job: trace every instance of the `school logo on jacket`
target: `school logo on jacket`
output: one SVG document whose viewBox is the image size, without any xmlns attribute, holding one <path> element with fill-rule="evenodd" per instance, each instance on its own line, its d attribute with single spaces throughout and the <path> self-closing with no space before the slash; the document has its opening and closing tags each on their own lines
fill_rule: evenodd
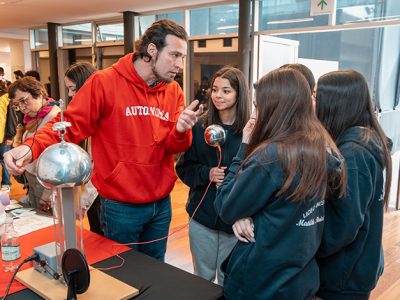
<svg viewBox="0 0 400 300">
<path fill-rule="evenodd" d="M 166 112 L 156 107 L 140 106 L 127 106 L 126 109 L 126 117 L 145 116 L 152 116 L 156 117 L 165 121 L 169 121 L 169 113 L 168 111 Z"/>
<path fill-rule="evenodd" d="M 325 201 L 323 200 L 314 204 L 313 206 L 303 213 L 302 217 L 296 224 L 296 226 L 304 227 L 311 226 L 324 221 L 324 216 L 314 216 L 316 208 L 323 206 Z"/>
</svg>

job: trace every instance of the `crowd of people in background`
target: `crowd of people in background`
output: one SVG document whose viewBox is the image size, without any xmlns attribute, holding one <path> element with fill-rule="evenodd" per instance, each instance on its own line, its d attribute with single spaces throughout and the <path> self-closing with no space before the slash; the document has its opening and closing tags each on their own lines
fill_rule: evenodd
<svg viewBox="0 0 400 300">
<path fill-rule="evenodd" d="M 190 218 L 189 237 L 195 274 L 224 286 L 224 297 L 230 299 L 368 299 L 383 271 L 382 233 L 384 211 L 387 207 L 391 178 L 390 141 L 379 124 L 364 75 L 352 70 L 331 72 L 320 77 L 316 83 L 311 71 L 305 65 L 289 64 L 267 73 L 254 84 L 254 97 L 250 96 L 246 78 L 238 68 L 226 66 L 216 72 L 208 86 L 202 85 L 201 99 L 194 100 L 185 109 L 182 90 L 174 80 L 182 66 L 187 50 L 187 35 L 184 29 L 173 21 L 161 20 L 154 23 L 140 39 L 137 52 L 126 55 L 110 68 L 98 72 L 89 64 L 75 64 L 68 69 L 64 79 L 71 101 L 65 113 L 65 119 L 72 123 L 65 140 L 80 144 L 93 156 L 95 175 L 85 188 L 84 197 L 92 230 L 158 259 L 164 260 L 171 217 L 170 193 L 177 178 L 174 172 L 174 154 L 182 153 L 175 167 L 176 173 L 190 189 L 186 208 Z M 4 70 L 0 69 L 0 126 L 2 175 L 2 190 L 9 190 L 11 183 L 5 165 L 15 176 L 24 172 L 28 183 L 28 204 L 46 211 L 51 208 L 46 192 L 35 180 L 35 160 L 46 147 L 57 141 L 57 134 L 51 128 L 59 109 L 48 95 L 34 71 L 26 72 L 14 71 L 16 81 L 12 84 L 4 79 Z M 221 152 L 205 143 L 203 136 L 206 128 L 213 123 L 222 126 L 227 136 Z M 22 144 L 17 132 L 20 125 L 24 128 Z"/>
</svg>

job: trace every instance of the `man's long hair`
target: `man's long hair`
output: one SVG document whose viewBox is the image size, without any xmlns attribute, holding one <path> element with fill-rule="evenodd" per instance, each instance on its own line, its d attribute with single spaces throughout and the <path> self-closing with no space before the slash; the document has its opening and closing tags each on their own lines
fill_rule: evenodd
<svg viewBox="0 0 400 300">
<path fill-rule="evenodd" d="M 166 36 L 171 35 L 175 36 L 187 42 L 188 36 L 184 28 L 171 20 L 164 19 L 155 22 L 147 29 L 137 44 L 136 51 L 138 52 L 138 56 L 146 61 L 150 61 L 152 57 L 150 55 L 147 51 L 147 49 L 150 43 L 154 43 L 159 53 L 166 45 Z"/>
</svg>

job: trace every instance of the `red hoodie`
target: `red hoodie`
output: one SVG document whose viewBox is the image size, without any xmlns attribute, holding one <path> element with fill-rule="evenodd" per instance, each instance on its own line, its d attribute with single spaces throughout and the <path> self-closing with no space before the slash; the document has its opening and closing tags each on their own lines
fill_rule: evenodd
<svg viewBox="0 0 400 300">
<path fill-rule="evenodd" d="M 170 193 L 177 178 L 174 169 L 173 154 L 184 151 L 190 146 L 192 137 L 190 130 L 180 134 L 176 129 L 176 122 L 184 107 L 184 99 L 182 91 L 178 83 L 174 81 L 168 84 L 161 82 L 151 89 L 134 69 L 132 53 L 122 58 L 110 68 L 94 73 L 85 83 L 68 106 L 64 113 L 64 119 L 73 125 L 67 129 L 66 140 L 76 144 L 90 136 L 92 137 L 92 150 L 94 166 L 92 181 L 101 196 L 112 199 L 133 203 L 149 203 L 163 198 Z M 59 121 L 58 117 L 50 122 L 36 134 L 32 148 L 33 158 L 35 160 L 47 146 L 59 142 L 58 133 L 52 130 L 53 123 Z M 27 139 L 24 144 L 30 146 L 33 139 Z"/>
</svg>

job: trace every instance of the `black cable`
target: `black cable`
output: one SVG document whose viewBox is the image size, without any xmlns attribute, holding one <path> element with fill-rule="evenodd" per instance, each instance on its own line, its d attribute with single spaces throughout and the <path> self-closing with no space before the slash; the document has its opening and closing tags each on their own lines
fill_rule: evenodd
<svg viewBox="0 0 400 300">
<path fill-rule="evenodd" d="M 11 279 L 8 284 L 7 288 L 3 297 L 2 300 L 5 300 L 8 295 L 11 285 L 17 273 L 22 266 L 24 264 L 28 262 L 33 260 L 37 260 L 39 257 L 38 253 L 33 255 L 25 259 L 19 264 L 17 268 L 14 272 L 11 278 Z"/>
</svg>

